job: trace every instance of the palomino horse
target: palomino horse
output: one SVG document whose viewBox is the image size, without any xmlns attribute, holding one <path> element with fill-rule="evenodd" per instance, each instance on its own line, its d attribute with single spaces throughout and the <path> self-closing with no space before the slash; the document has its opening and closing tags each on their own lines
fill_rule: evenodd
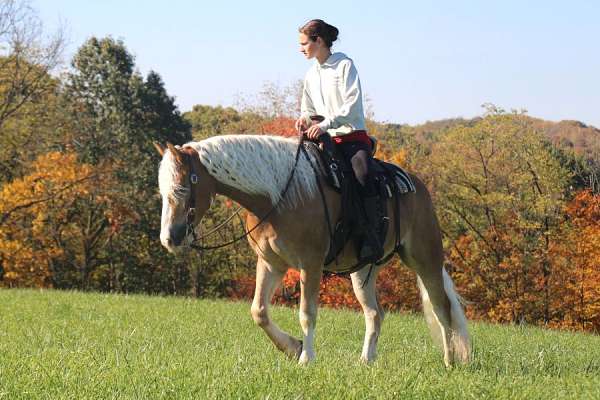
<svg viewBox="0 0 600 400">
<path fill-rule="evenodd" d="M 160 240 L 169 251 L 174 252 L 191 244 L 195 235 L 190 232 L 196 229 L 216 194 L 224 195 L 237 202 L 248 210 L 247 227 L 256 227 L 249 236 L 249 243 L 257 255 L 256 287 L 251 309 L 252 318 L 265 332 L 279 350 L 305 364 L 315 358 L 314 340 L 320 282 L 324 268 L 333 271 L 345 271 L 357 263 L 355 246 L 349 243 L 338 257 L 338 262 L 324 266 L 330 238 L 325 218 L 325 210 L 319 193 L 314 170 L 305 156 L 295 159 L 298 142 L 294 139 L 270 136 L 240 135 L 225 135 L 189 143 L 180 148 L 169 144 L 166 149 L 156 145 L 163 157 L 159 170 L 159 185 L 163 201 Z M 412 176 L 417 192 L 402 195 L 399 200 L 401 225 L 399 254 L 403 262 L 417 273 L 424 311 L 432 336 L 442 348 L 445 365 L 449 367 L 455 362 L 467 362 L 471 355 L 465 315 L 451 279 L 443 267 L 443 254 L 440 231 L 428 191 L 418 178 Z M 371 272 L 367 266 L 351 274 L 353 288 L 364 312 L 366 327 L 361 359 L 369 363 L 376 358 L 376 347 L 384 314 L 376 294 L 376 277 L 381 266 L 374 266 Z M 299 317 L 303 333 L 302 342 L 281 330 L 270 318 L 268 310 L 272 296 L 290 266 L 299 270 L 301 275 Z M 324 194 L 333 226 L 340 213 L 340 196 L 334 191 L 324 186 Z M 384 247 L 386 255 L 393 252 L 395 245 L 394 224 L 390 224 Z M 388 202 L 388 216 L 393 214 L 393 202 Z M 310 151 L 311 162 L 316 165 L 317 155 Z M 192 221 L 188 221 L 190 208 L 194 208 Z M 295 165 L 293 180 L 288 180 Z"/>
</svg>

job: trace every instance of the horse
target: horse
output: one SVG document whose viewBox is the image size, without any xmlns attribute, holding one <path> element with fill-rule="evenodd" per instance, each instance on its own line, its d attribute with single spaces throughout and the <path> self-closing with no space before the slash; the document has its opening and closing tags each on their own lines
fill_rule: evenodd
<svg viewBox="0 0 600 400">
<path fill-rule="evenodd" d="M 318 163 L 318 152 L 313 149 L 298 157 L 298 139 L 263 135 L 221 135 L 179 146 L 155 144 L 162 157 L 158 175 L 162 206 L 160 241 L 169 252 L 182 253 L 192 245 L 203 216 L 209 208 L 216 194 L 223 195 L 235 201 L 247 210 L 248 241 L 257 256 L 255 291 L 251 307 L 251 317 L 280 351 L 304 366 L 316 358 L 314 340 L 320 284 L 323 271 L 343 271 L 357 264 L 357 252 L 354 244 L 347 244 L 334 262 L 324 265 L 331 238 L 325 218 L 329 216 L 331 224 L 335 224 L 341 212 L 340 195 L 328 186 L 323 186 L 320 194 L 316 175 L 323 175 L 322 169 L 314 168 Z M 468 362 L 471 356 L 470 342 L 466 319 L 459 296 L 449 275 L 443 267 L 443 252 L 440 229 L 429 192 L 423 182 L 411 174 L 416 189 L 414 193 L 400 195 L 396 203 L 401 219 L 398 248 L 393 224 L 389 224 L 384 247 L 385 255 L 397 252 L 404 264 L 416 272 L 426 321 L 433 339 L 442 348 L 444 365 L 449 368 L 455 364 Z M 370 264 L 350 274 L 353 290 L 364 312 L 365 334 L 360 360 L 371 364 L 376 358 L 376 349 L 385 312 L 377 299 L 376 278 L 382 265 Z M 299 319 L 303 336 L 301 341 L 281 330 L 269 315 L 269 304 L 289 267 L 300 271 Z M 387 201 L 388 216 L 394 212 L 394 201 Z"/>
</svg>

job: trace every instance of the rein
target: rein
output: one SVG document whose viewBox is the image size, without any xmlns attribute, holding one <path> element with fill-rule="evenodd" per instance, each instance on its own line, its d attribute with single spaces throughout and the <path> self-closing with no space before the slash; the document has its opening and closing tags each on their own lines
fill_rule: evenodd
<svg viewBox="0 0 600 400">
<path fill-rule="evenodd" d="M 293 180 L 301 151 L 304 147 L 304 134 L 300 138 L 296 151 L 294 165 L 287 180 L 286 184 L 277 202 L 259 221 L 256 225 L 241 235 L 225 243 L 213 246 L 203 246 L 194 243 L 201 240 L 205 237 L 215 232 L 219 229 L 227 222 L 231 220 L 240 211 L 241 207 L 230 217 L 216 228 L 201 237 L 197 237 L 194 226 L 195 206 L 194 185 L 198 184 L 198 177 L 194 170 L 194 165 L 192 161 L 191 166 L 191 172 L 190 177 L 191 189 L 189 202 L 190 206 L 188 209 L 186 227 L 186 236 L 191 233 L 194 240 L 190 243 L 190 247 L 200 251 L 205 250 L 212 250 L 217 249 L 231 245 L 246 237 L 263 223 L 277 208 L 285 196 Z M 304 152 L 310 164 L 310 159 L 304 149 Z"/>
</svg>

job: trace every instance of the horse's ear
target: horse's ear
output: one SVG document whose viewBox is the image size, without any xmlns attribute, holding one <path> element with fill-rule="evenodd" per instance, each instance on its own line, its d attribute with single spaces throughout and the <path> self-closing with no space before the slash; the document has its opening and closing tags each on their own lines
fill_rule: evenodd
<svg viewBox="0 0 600 400">
<path fill-rule="evenodd" d="M 163 154 L 164 156 L 165 149 L 162 145 L 157 142 L 153 142 L 153 144 L 156 149 L 162 158 Z"/>
<path fill-rule="evenodd" d="M 167 147 L 169 151 L 171 151 L 177 162 L 182 163 L 183 161 L 183 156 L 181 152 L 172 144 L 169 142 L 167 142 Z"/>
</svg>

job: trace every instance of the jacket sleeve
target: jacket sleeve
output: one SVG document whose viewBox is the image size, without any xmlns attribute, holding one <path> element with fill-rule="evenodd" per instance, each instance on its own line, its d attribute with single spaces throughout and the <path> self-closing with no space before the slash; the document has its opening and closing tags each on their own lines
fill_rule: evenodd
<svg viewBox="0 0 600 400">
<path fill-rule="evenodd" d="M 309 91 L 308 78 L 308 74 L 304 81 L 301 102 L 301 117 L 306 119 L 312 115 L 316 115 L 316 111 Z"/>
<path fill-rule="evenodd" d="M 354 120 L 353 116 L 363 113 L 362 96 L 362 92 L 358 73 L 352 61 L 351 61 L 344 67 L 342 81 L 339 88 L 343 104 L 331 118 L 327 118 L 318 125 L 322 130 L 335 129 Z"/>
</svg>

